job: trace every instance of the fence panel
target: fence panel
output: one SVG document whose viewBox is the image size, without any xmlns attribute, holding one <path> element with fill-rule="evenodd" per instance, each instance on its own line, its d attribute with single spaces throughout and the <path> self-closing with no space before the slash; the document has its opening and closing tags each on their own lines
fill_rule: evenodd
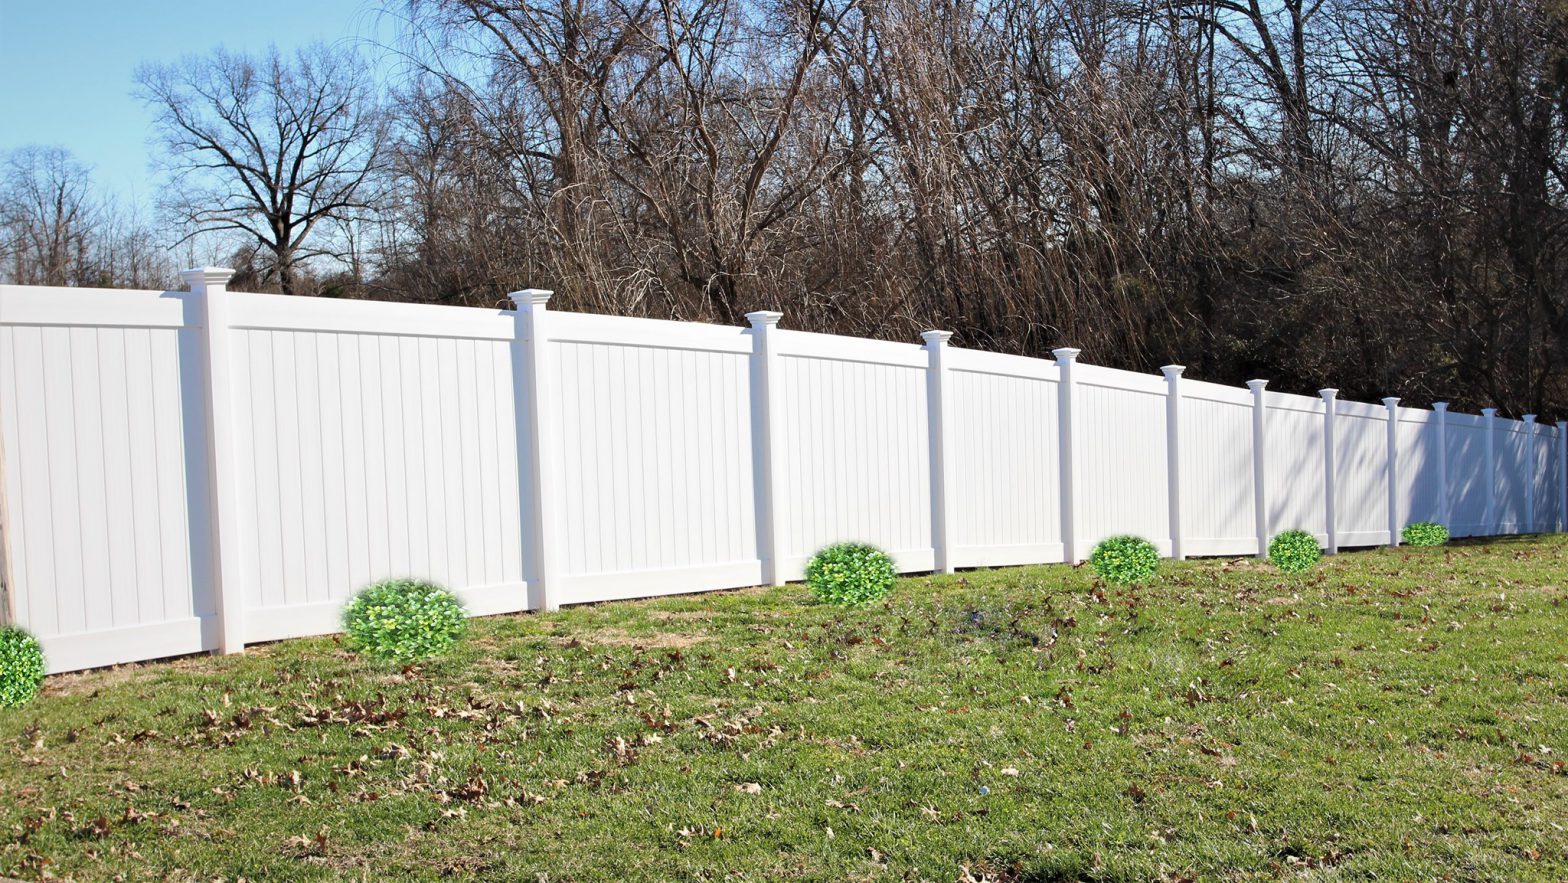
<svg viewBox="0 0 1568 883">
<path fill-rule="evenodd" d="M 1388 524 L 1388 410 L 1384 407 L 1358 402 L 1336 401 L 1335 458 L 1336 527 L 1339 545 L 1347 547 L 1379 545 L 1390 542 Z"/>
<path fill-rule="evenodd" d="M 1398 521 L 1402 525 L 1420 521 L 1441 522 L 1445 520 L 1442 508 L 1444 479 L 1438 447 L 1440 428 L 1435 412 L 1409 408 L 1398 408 L 1396 459 L 1396 499 L 1400 508 Z"/>
<path fill-rule="evenodd" d="M 1078 529 L 1075 540 L 1082 556 L 1107 536 L 1130 533 L 1150 539 L 1163 555 L 1170 555 L 1171 541 L 1168 506 L 1167 417 L 1167 384 L 1163 378 L 1080 364 L 1074 430 L 1078 433 L 1073 466 L 1078 473 Z"/>
<path fill-rule="evenodd" d="M 559 314 L 551 337 L 560 391 L 559 437 L 563 461 L 565 548 L 563 563 L 565 593 L 555 600 L 568 603 L 755 585 L 762 579 L 757 547 L 750 381 L 751 340 L 741 329 L 637 319 Z"/>
<path fill-rule="evenodd" d="M 1496 419 L 1494 446 L 1497 459 L 1496 472 L 1496 506 L 1493 526 L 1487 533 L 1520 533 L 1526 530 L 1528 501 L 1527 474 L 1530 452 L 1530 439 L 1521 421 Z"/>
<path fill-rule="evenodd" d="M 1183 489 L 1182 512 L 1185 551 L 1191 555 L 1253 554 L 1257 551 L 1254 514 L 1252 395 L 1247 389 L 1182 379 L 1180 477 Z"/>
<path fill-rule="evenodd" d="M 141 657 L 153 646 L 159 655 L 195 652 L 215 646 L 206 535 L 208 499 L 200 398 L 181 394 L 199 379 L 196 330 L 189 326 L 182 293 L 0 287 L 0 421 L 6 453 L 7 540 L 16 618 L 42 639 L 53 671 L 99 666 Z"/>
<path fill-rule="evenodd" d="M 1265 467 L 1269 531 L 1271 535 L 1290 529 L 1301 529 L 1313 534 L 1326 546 L 1327 539 L 1325 500 L 1324 406 L 1323 399 L 1265 391 Z"/>
<path fill-rule="evenodd" d="M 1446 419 L 1446 432 L 1450 531 L 1453 536 L 1483 535 L 1491 531 L 1488 518 L 1491 489 L 1493 480 L 1488 455 L 1486 420 L 1483 416 L 1449 413 Z"/>
<path fill-rule="evenodd" d="M 829 543 L 851 539 L 876 543 L 892 553 L 901 571 L 929 570 L 933 566 L 930 458 L 926 369 L 929 357 L 919 346 L 790 331 L 781 333 L 780 385 L 783 447 L 780 466 L 783 528 L 783 573 L 798 579 L 810 555 Z"/>
<path fill-rule="evenodd" d="M 1539 467 L 1536 472 L 1537 477 L 1535 529 L 1539 532 L 1553 532 L 1562 530 L 1562 485 L 1559 449 L 1562 432 L 1559 426 L 1545 426 L 1540 429 L 1537 439 Z"/>
<path fill-rule="evenodd" d="M 240 295 L 233 319 L 234 411 L 243 460 L 251 464 L 241 491 L 251 521 L 241 532 L 247 640 L 258 641 L 337 631 L 341 607 L 356 589 L 387 577 L 418 577 L 455 588 L 472 612 L 505 612 L 526 607 L 509 352 L 512 324 L 498 312 L 399 304 L 394 312 L 372 302 L 315 301 L 271 295 Z"/>
<path fill-rule="evenodd" d="M 956 566 L 989 566 L 1063 560 L 1061 524 L 1058 367 L 1050 362 L 969 350 L 953 350 L 951 386 L 955 451 Z"/>
</svg>

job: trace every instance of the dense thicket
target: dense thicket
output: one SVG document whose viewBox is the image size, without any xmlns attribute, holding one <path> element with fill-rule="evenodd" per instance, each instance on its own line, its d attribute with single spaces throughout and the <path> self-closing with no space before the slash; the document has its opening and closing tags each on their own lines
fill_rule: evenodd
<svg viewBox="0 0 1568 883">
<path fill-rule="evenodd" d="M 1257 376 L 1293 392 L 1334 384 L 1349 398 L 1450 399 L 1460 406 L 1568 415 L 1568 12 L 1559 0 L 415 0 L 394 10 L 408 21 L 404 75 L 388 100 L 373 214 L 361 210 L 334 246 L 354 270 L 301 287 L 332 294 L 493 306 L 515 287 L 554 287 L 561 308 L 736 323 L 748 309 L 781 308 L 789 326 L 914 341 L 922 328 L 954 329 L 957 344 L 1042 355 L 1070 343 L 1096 363 L 1141 369 L 1182 361 L 1193 377 L 1236 383 Z"/>
<path fill-rule="evenodd" d="M 555 286 L 565 308 L 735 322 L 750 308 L 781 308 L 792 326 L 912 340 L 925 327 L 956 329 L 959 344 L 1039 354 L 1072 343 L 1095 362 L 1145 369 L 1180 360 L 1198 377 L 1237 382 L 1257 376 L 1298 391 L 1333 383 L 1351 397 L 1451 398 L 1467 406 L 1495 402 L 1514 413 L 1568 406 L 1565 186 L 1568 38 L 1562 11 L 1535 0 L 941 0 L 427 0 L 413 4 L 428 74 L 399 101 L 400 226 L 379 281 L 389 294 L 482 304 L 521 284 Z"/>
</svg>

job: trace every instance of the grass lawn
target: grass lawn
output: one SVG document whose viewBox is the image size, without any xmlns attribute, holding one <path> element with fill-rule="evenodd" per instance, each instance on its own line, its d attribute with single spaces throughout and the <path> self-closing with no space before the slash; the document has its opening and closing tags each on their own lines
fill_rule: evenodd
<svg viewBox="0 0 1568 883">
<path fill-rule="evenodd" d="M 227 658 L 197 658 L 51 678 L 40 701 L 0 715 L 0 875 L 86 879 L 521 879 L 1340 880 L 1566 880 L 1568 864 L 1568 538 L 1556 537 L 1342 554 L 1301 579 L 1247 561 L 1166 562 L 1156 583 L 1130 590 L 1097 588 L 1087 570 L 1051 565 L 902 580 L 888 604 L 851 611 L 814 606 L 801 586 L 617 603 L 477 621 L 457 655 L 404 671 L 354 657 L 333 638 L 288 641 Z"/>
</svg>

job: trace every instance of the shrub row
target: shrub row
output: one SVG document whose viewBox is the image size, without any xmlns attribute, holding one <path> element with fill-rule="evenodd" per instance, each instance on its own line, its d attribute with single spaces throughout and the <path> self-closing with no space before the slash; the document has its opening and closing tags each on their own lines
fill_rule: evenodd
<svg viewBox="0 0 1568 883">
<path fill-rule="evenodd" d="M 466 613 L 455 595 L 434 583 L 405 579 L 381 581 L 359 592 L 345 608 L 343 622 L 349 648 L 373 657 L 393 662 L 412 662 L 449 652 L 467 628 Z M 856 541 L 831 545 L 812 556 L 805 569 L 805 581 L 815 597 L 823 603 L 848 606 L 866 604 L 887 596 L 894 584 L 897 570 L 890 556 L 874 546 Z M 36 696 L 45 675 L 44 657 L 38 640 L 20 628 L 0 627 L 0 708 L 19 706 Z M 1136 536 L 1124 535 L 1102 540 L 1087 559 L 1094 572 L 1107 583 L 1126 585 L 1147 581 L 1157 573 L 1160 555 L 1152 542 Z M 1286 530 L 1274 536 L 1267 549 L 1269 561 L 1285 573 L 1302 573 L 1314 567 L 1322 557 L 1318 540 L 1304 530 Z M 1403 528 L 1402 540 L 1410 546 L 1439 546 L 1450 538 L 1444 525 L 1419 521 Z"/>
</svg>

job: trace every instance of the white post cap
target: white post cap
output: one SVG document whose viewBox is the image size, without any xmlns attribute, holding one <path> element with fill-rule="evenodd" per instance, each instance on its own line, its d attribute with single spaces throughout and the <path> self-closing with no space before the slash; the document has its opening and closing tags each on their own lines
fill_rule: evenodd
<svg viewBox="0 0 1568 883">
<path fill-rule="evenodd" d="M 757 328 L 777 325 L 782 317 L 782 313 L 777 311 L 770 311 L 763 310 L 745 313 L 745 317 L 753 328 Z"/>
<path fill-rule="evenodd" d="M 1325 388 L 1319 390 L 1319 395 L 1326 401 L 1333 401 L 1337 396 L 1339 390 L 1335 388 Z"/>
<path fill-rule="evenodd" d="M 1185 370 L 1185 366 L 1174 364 L 1162 366 L 1160 370 L 1168 378 L 1180 377 Z"/>
<path fill-rule="evenodd" d="M 545 306 L 553 294 L 553 290 L 537 289 L 526 289 L 518 291 L 514 291 L 509 294 L 510 299 L 520 308 L 524 306 Z"/>
<path fill-rule="evenodd" d="M 1386 397 L 1381 400 L 1384 405 L 1391 410 L 1397 407 L 1400 400 L 1400 397 L 1389 396 L 1391 397 Z"/>
<path fill-rule="evenodd" d="M 1522 421 L 1527 424 L 1532 424 L 1536 422 L 1537 418 L 1537 414 L 1526 414 L 1522 416 Z"/>
<path fill-rule="evenodd" d="M 1264 379 L 1253 379 L 1246 382 L 1247 387 L 1255 392 L 1260 392 L 1264 390 L 1268 383 L 1268 380 Z"/>
<path fill-rule="evenodd" d="M 1489 408 L 1484 408 L 1480 411 L 1485 417 L 1492 418 L 1497 414 L 1497 410 L 1494 406 Z"/>
<path fill-rule="evenodd" d="M 1055 349 L 1051 352 L 1059 362 L 1067 362 L 1074 361 L 1080 355 L 1081 350 L 1077 348 L 1065 347 Z"/>
<path fill-rule="evenodd" d="M 927 345 L 932 347 L 945 345 L 953 336 L 953 332 L 938 330 L 928 330 L 921 333 L 921 337 L 925 341 Z"/>
<path fill-rule="evenodd" d="M 191 291 L 204 291 L 211 288 L 223 288 L 235 273 L 234 269 L 214 266 L 203 266 L 180 271 L 180 276 Z"/>
<path fill-rule="evenodd" d="M 1445 401 L 1439 401 L 1432 404 L 1433 410 L 1437 412 L 1446 412 L 1449 406 L 1449 403 Z"/>
</svg>

